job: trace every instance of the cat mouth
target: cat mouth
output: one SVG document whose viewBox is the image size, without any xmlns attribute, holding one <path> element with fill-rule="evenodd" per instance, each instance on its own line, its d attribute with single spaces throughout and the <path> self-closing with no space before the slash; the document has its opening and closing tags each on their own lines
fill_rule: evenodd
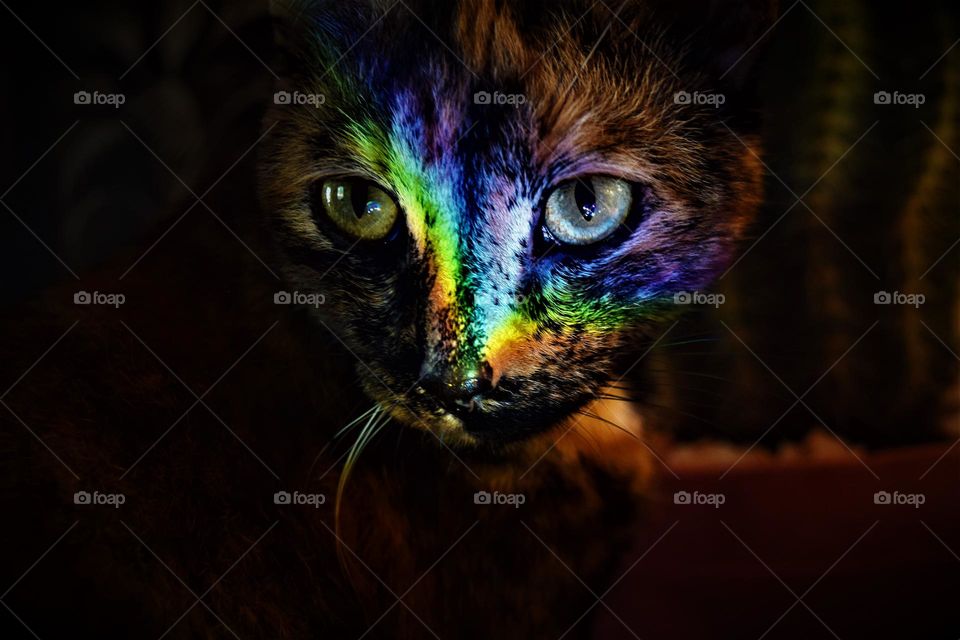
<svg viewBox="0 0 960 640">
<path fill-rule="evenodd" d="M 505 409 L 499 403 L 486 399 L 472 399 L 448 406 L 433 397 L 419 386 L 415 391 L 401 402 L 397 399 L 380 401 L 381 407 L 398 421 L 407 426 L 432 433 L 445 445 L 472 447 L 503 441 L 502 435 L 494 435 L 493 427 L 497 424 L 497 414 Z"/>
<path fill-rule="evenodd" d="M 409 415 L 405 421 L 402 416 L 400 420 L 412 427 L 430 432 L 438 438 L 440 442 L 448 446 L 461 447 L 475 447 L 480 446 L 485 442 L 482 435 L 468 428 L 468 423 L 458 415 L 446 411 L 442 409 L 438 409 L 427 414 L 421 414 L 408 411 Z"/>
<path fill-rule="evenodd" d="M 455 403 L 441 400 L 418 384 L 410 392 L 389 394 L 372 394 L 383 412 L 406 427 L 431 433 L 446 447 L 497 449 L 522 442 L 547 431 L 568 419 L 577 410 L 578 402 L 544 403 L 535 398 L 524 397 L 517 399 L 506 389 Z"/>
</svg>

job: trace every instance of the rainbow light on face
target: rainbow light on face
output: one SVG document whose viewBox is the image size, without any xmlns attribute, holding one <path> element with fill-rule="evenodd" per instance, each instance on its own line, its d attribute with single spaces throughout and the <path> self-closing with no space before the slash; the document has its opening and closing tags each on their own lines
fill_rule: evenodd
<svg viewBox="0 0 960 640">
<path fill-rule="evenodd" d="M 356 153 L 368 166 L 377 168 L 382 174 L 382 180 L 394 191 L 405 214 L 408 228 L 420 257 L 430 260 L 436 280 L 431 296 L 435 305 L 446 307 L 456 306 L 457 300 L 458 282 L 462 264 L 459 231 L 461 224 L 459 213 L 465 208 L 457 193 L 458 173 L 456 164 L 446 163 L 424 166 L 416 146 L 421 126 L 409 111 L 400 106 L 389 133 L 371 119 L 351 125 L 350 137 Z"/>
<path fill-rule="evenodd" d="M 397 197 L 417 254 L 434 279 L 426 304 L 428 320 L 439 318 L 445 342 L 440 349 L 456 351 L 457 364 L 469 370 L 486 361 L 509 359 L 510 354 L 530 348 L 532 337 L 548 323 L 554 333 L 574 332 L 587 337 L 611 334 L 661 311 L 672 293 L 705 280 L 701 272 L 688 271 L 689 256 L 680 255 L 653 262 L 646 271 L 627 277 L 616 273 L 620 263 L 609 260 L 572 273 L 557 265 L 534 266 L 516 257 L 531 250 L 533 225 L 543 193 L 530 193 L 530 182 L 522 183 L 514 177 L 528 168 L 505 148 L 486 152 L 498 161 L 466 175 L 473 151 L 463 139 L 483 114 L 470 107 L 471 86 L 455 91 L 426 76 L 416 88 L 398 88 L 394 83 L 374 78 L 371 65 L 363 83 L 358 80 L 363 74 L 344 76 L 337 66 L 331 81 L 350 108 L 337 109 L 346 122 L 338 128 L 340 146 Z M 536 308 L 518 294 L 532 277 L 540 286 Z M 620 258 L 632 251 L 624 246 Z"/>
<path fill-rule="evenodd" d="M 493 211 L 484 217 L 482 228 L 470 224 L 463 190 L 463 173 L 457 153 L 444 154 L 427 164 L 421 151 L 426 131 L 412 97 L 394 100 L 390 127 L 384 128 L 371 119 L 351 123 L 348 136 L 354 153 L 381 176 L 382 182 L 396 193 L 419 257 L 428 262 L 435 280 L 428 303 L 432 313 L 442 312 L 455 336 L 462 365 L 472 369 L 484 360 L 496 360 L 527 343 L 542 325 L 531 317 L 524 302 L 492 305 L 494 281 L 503 299 L 519 289 L 525 274 L 513 253 L 530 234 L 530 218 L 537 215 L 532 202 L 525 202 L 510 211 Z M 543 312 L 556 326 L 577 327 L 580 332 L 596 335 L 612 333 L 642 314 L 664 294 L 656 287 L 634 287 L 629 298 L 609 292 L 594 298 L 585 298 L 563 273 L 544 273 L 541 297 L 547 304 Z M 469 251 L 464 236 L 472 231 L 485 242 L 475 243 Z M 496 176 L 485 175 L 484 183 L 504 185 Z M 472 304 L 464 293 L 470 288 Z"/>
</svg>

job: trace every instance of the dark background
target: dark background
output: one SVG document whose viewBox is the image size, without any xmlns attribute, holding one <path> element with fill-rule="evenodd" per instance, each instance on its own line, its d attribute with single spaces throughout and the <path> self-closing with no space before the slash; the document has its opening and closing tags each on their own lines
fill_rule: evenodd
<svg viewBox="0 0 960 640">
<path fill-rule="evenodd" d="M 135 249 L 156 239 L 181 216 L 209 216 L 211 212 L 190 205 L 212 185 L 220 192 L 235 190 L 251 199 L 256 151 L 244 156 L 259 135 L 261 115 L 272 94 L 275 64 L 270 23 L 264 3 L 167 1 L 152 3 L 91 2 L 60 7 L 22 2 L 9 4 L 25 25 L 0 6 L 0 85 L 0 199 L 10 209 L 0 208 L 0 304 L 11 308 L 52 284 L 67 281 L 118 256 L 138 257 Z M 960 529 L 954 516 L 960 484 L 957 456 L 950 456 L 920 490 L 930 495 L 934 510 L 917 513 L 862 509 L 875 487 L 860 471 L 792 468 L 774 480 L 750 470 L 734 476 L 725 490 L 733 501 L 733 512 L 692 514 L 668 507 L 641 537 L 633 562 L 673 521 L 683 519 L 667 547 L 640 564 L 611 596 L 610 602 L 642 636 L 663 637 L 725 637 L 697 616 L 739 627 L 744 637 L 758 638 L 794 600 L 778 578 L 802 595 L 873 522 L 881 521 L 866 543 L 813 590 L 807 601 L 843 639 L 915 633 L 912 637 L 956 637 L 960 631 L 955 615 L 960 573 Z M 770 96 L 768 162 L 779 175 L 792 176 L 795 139 L 803 134 L 804 105 L 793 98 L 811 81 L 807 51 L 817 39 L 831 36 L 800 8 L 777 28 L 764 81 L 765 93 Z M 876 8 L 868 19 L 890 38 L 862 53 L 890 87 L 938 92 L 934 77 L 925 85 L 916 78 L 944 50 L 939 13 L 949 3 L 930 1 Z M 872 178 L 885 185 L 907 184 L 930 135 L 909 118 L 885 117 L 883 135 L 864 141 L 863 154 L 882 159 L 897 155 L 897 162 L 879 162 Z M 757 249 L 753 265 L 783 264 L 809 221 L 798 215 L 785 221 Z M 885 477 L 905 488 L 943 452 L 938 449 L 896 460 L 867 458 Z M 216 211 L 225 229 L 218 241 L 233 253 L 238 236 L 253 243 L 261 231 L 249 209 Z M 831 637 L 822 624 L 799 605 L 769 637 Z M 74 105 L 73 94 L 80 90 L 124 93 L 127 102 L 119 109 Z M 791 195 L 771 178 L 762 229 L 792 202 Z M 609 615 L 600 621 L 611 637 L 630 637 Z M 772 571 L 729 534 L 731 529 L 750 542 Z M 794 355 L 785 344 L 775 369 L 783 372 Z M 176 246 L 159 241 L 155 252 L 175 252 Z M 870 263 L 884 270 L 881 249 Z M 707 483 L 692 470 L 685 481 Z M 956 273 L 955 253 L 945 267 Z"/>
<path fill-rule="evenodd" d="M 75 2 L 55 9 L 36 3 L 10 4 L 25 26 L 4 9 L 0 80 L 3 84 L 0 171 L 5 202 L 13 212 L 0 216 L 2 295 L 5 304 L 14 304 L 30 293 L 103 262 L 161 232 L 160 222 L 173 223 L 194 200 L 187 187 L 200 196 L 257 138 L 264 108 L 272 93 L 272 31 L 265 3 L 196 3 L 172 1 L 155 3 Z M 73 94 L 81 90 L 125 94 L 126 102 L 122 107 L 74 105 Z M 253 153 L 220 188 L 231 189 L 231 182 L 250 188 Z M 217 212 L 226 221 L 233 221 L 232 211 Z M 208 215 L 200 206 L 187 215 Z M 156 159 L 137 137 L 157 153 Z"/>
</svg>

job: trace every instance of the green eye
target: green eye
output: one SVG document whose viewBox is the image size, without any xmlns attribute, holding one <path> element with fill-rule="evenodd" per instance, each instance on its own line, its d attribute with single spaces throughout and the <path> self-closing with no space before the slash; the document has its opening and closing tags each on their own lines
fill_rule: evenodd
<svg viewBox="0 0 960 640">
<path fill-rule="evenodd" d="M 326 180 L 322 186 L 322 203 L 328 217 L 343 231 L 361 240 L 380 240 L 386 238 L 394 228 L 399 214 L 399 207 L 391 196 L 372 183 L 360 180 L 339 180 Z"/>
<path fill-rule="evenodd" d="M 555 189 L 547 199 L 544 228 L 552 238 L 564 244 L 575 245 L 589 245 L 600 241 L 613 234 L 629 215 L 632 203 L 632 190 L 629 182 L 616 178 L 596 176 L 574 180 Z"/>
</svg>

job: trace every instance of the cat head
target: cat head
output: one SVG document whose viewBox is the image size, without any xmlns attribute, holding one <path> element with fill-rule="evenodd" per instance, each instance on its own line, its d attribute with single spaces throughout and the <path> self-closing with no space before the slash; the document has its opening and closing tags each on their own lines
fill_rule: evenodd
<svg viewBox="0 0 960 640">
<path fill-rule="evenodd" d="M 445 3 L 381 0 L 306 0 L 277 6 L 279 38 L 285 54 L 283 80 L 265 121 L 272 126 L 260 164 L 262 202 L 275 232 L 289 285 L 300 292 L 322 294 L 326 303 L 313 309 L 319 331 L 330 331 L 355 357 L 364 391 L 402 423 L 435 432 L 451 443 L 494 444 L 522 439 L 562 421 L 645 348 L 676 309 L 675 294 L 705 288 L 728 263 L 759 202 L 761 172 L 745 68 L 773 15 L 768 2 L 625 2 L 462 0 Z"/>
</svg>

